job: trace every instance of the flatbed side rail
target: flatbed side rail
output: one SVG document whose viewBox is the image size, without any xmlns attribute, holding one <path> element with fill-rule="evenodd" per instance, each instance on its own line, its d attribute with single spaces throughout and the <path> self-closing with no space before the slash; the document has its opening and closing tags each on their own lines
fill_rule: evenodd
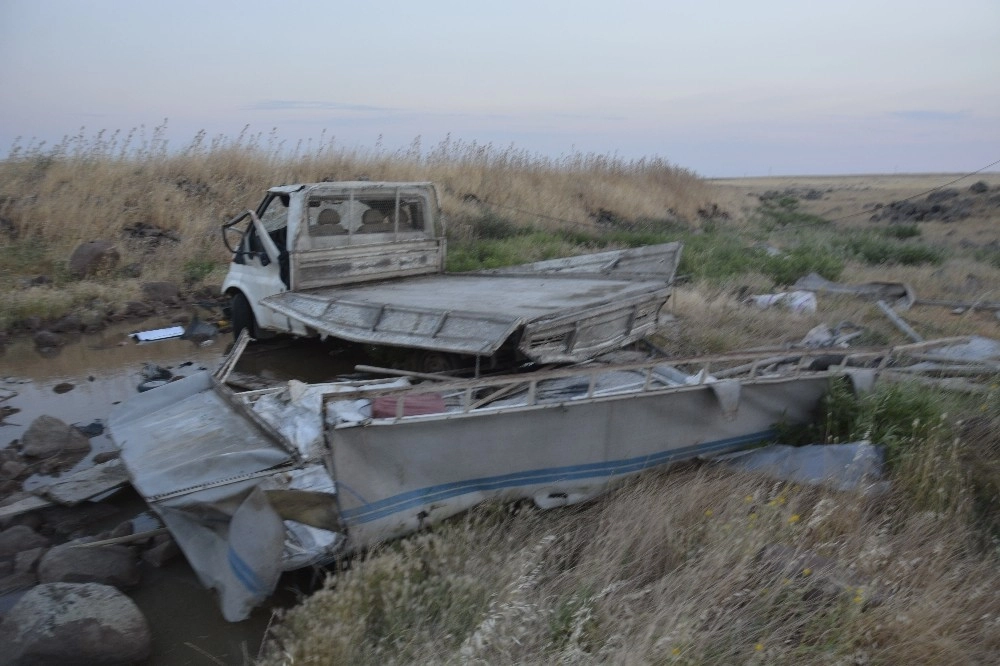
<svg viewBox="0 0 1000 666">
<path fill-rule="evenodd" d="M 466 414 L 488 406 L 491 400 L 524 391 L 526 397 L 516 405 L 517 409 L 539 405 L 539 384 L 552 380 L 570 378 L 587 379 L 586 395 L 576 396 L 575 400 L 688 389 L 730 379 L 738 379 L 745 383 L 763 383 L 799 377 L 845 376 L 855 369 L 879 374 L 907 357 L 944 344 L 968 341 L 969 337 L 958 337 L 893 347 L 852 350 L 841 349 L 791 350 L 782 354 L 771 352 L 741 353 L 674 359 L 663 358 L 634 363 L 607 365 L 594 364 L 514 375 L 421 384 L 403 389 L 398 388 L 325 394 L 324 403 L 340 400 L 388 398 L 395 400 L 395 421 L 404 417 L 407 396 L 434 393 L 448 396 L 458 402 L 445 415 Z M 597 386 L 600 375 L 612 372 L 632 372 L 641 375 L 633 384 L 602 392 Z M 666 383 L 663 373 L 664 367 L 689 368 L 677 374 L 685 378 L 683 382 Z M 810 369 L 813 363 L 822 359 L 830 361 L 823 370 Z"/>
</svg>

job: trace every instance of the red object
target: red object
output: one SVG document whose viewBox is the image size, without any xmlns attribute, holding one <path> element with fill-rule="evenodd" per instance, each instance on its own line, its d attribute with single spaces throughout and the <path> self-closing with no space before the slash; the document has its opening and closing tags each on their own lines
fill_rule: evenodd
<svg viewBox="0 0 1000 666">
<path fill-rule="evenodd" d="M 409 395 L 402 398 L 403 406 L 402 416 L 410 416 L 445 412 L 445 404 L 443 396 L 438 393 L 422 393 L 414 395 Z M 374 399 L 372 406 L 372 418 L 395 418 L 397 414 L 397 402 L 401 399 L 394 396 L 381 396 Z"/>
</svg>

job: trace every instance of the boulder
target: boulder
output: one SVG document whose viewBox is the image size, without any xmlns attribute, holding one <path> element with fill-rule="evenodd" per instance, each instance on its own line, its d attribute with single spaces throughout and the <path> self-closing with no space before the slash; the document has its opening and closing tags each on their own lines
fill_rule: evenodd
<svg viewBox="0 0 1000 666">
<path fill-rule="evenodd" d="M 160 535 L 154 538 L 154 545 L 142 554 L 142 560 L 153 567 L 160 568 L 180 554 L 179 548 L 170 535 Z"/>
<path fill-rule="evenodd" d="M 46 525 L 47 529 L 60 536 L 73 538 L 85 534 L 92 534 L 98 531 L 94 526 L 104 521 L 118 513 L 118 509 L 109 503 L 101 502 L 86 502 L 72 507 L 59 506 L 43 509 L 39 512 Z"/>
<path fill-rule="evenodd" d="M 75 583 L 98 583 L 124 589 L 133 587 L 139 583 L 139 571 L 136 559 L 130 548 L 119 545 L 112 545 L 92 547 L 82 546 L 77 542 L 54 547 L 45 553 L 38 565 L 37 572 L 39 581 L 43 583 L 68 582 Z"/>
<path fill-rule="evenodd" d="M 60 318 L 49 326 L 49 330 L 56 333 L 75 333 L 80 331 L 83 327 L 82 320 L 79 314 L 71 313 Z"/>
<path fill-rule="evenodd" d="M 179 292 L 178 288 L 175 284 L 168 282 L 147 282 L 142 284 L 142 292 L 149 301 L 171 305 L 176 304 L 179 298 Z"/>
<path fill-rule="evenodd" d="M 0 628 L 0 645 L 5 646 L 0 655 L 0 664 L 19 665 L 50 663 L 67 665 L 88 664 L 137 664 L 148 658 L 151 650 L 152 636 L 147 620 L 129 598 L 112 587 L 95 584 L 52 583 L 39 585 L 25 594 L 7 614 Z"/>
<path fill-rule="evenodd" d="M 20 572 L 16 571 L 0 578 L 0 594 L 4 594 L 15 591 L 33 587 L 37 584 L 37 578 L 32 572 Z M 0 664 L 4 663 L 2 654 L 0 654 Z"/>
<path fill-rule="evenodd" d="M 26 525 L 15 525 L 0 532 L 0 557 L 10 556 L 25 551 L 49 545 L 49 540 Z"/>
<path fill-rule="evenodd" d="M 44 349 L 56 348 L 65 344 L 65 340 L 59 335 L 48 330 L 40 330 L 33 335 L 33 340 L 37 348 Z"/>
<path fill-rule="evenodd" d="M 154 311 L 152 307 L 144 303 L 137 301 L 130 301 L 126 303 L 123 313 L 125 316 L 132 317 L 146 317 L 151 315 Z"/>
<path fill-rule="evenodd" d="M 33 573 L 36 569 L 37 565 L 47 549 L 44 545 L 27 550 L 21 551 L 15 556 L 14 563 L 14 571 L 17 573 Z"/>
<path fill-rule="evenodd" d="M 46 457 L 66 452 L 88 451 L 91 445 L 87 437 L 74 428 L 57 418 L 47 415 L 43 415 L 36 418 L 21 437 L 21 450 L 24 455 L 30 457 Z"/>
<path fill-rule="evenodd" d="M 75 277 L 80 278 L 108 271 L 116 266 L 120 258 L 120 254 L 114 244 L 108 241 L 96 240 L 82 243 L 76 247 L 70 257 L 68 265 L 70 274 Z"/>
<path fill-rule="evenodd" d="M 15 460 L 11 460 L 0 464 L 0 479 L 7 480 L 14 480 L 21 476 L 29 468 L 23 463 Z"/>
</svg>

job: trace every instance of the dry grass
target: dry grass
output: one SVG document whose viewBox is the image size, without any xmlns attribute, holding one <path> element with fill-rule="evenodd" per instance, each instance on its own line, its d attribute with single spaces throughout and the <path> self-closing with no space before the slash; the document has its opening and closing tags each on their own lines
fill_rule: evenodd
<svg viewBox="0 0 1000 666">
<path fill-rule="evenodd" d="M 697 210 L 709 202 L 709 189 L 697 176 L 660 160 L 625 160 L 602 155 L 575 154 L 553 160 L 516 149 L 447 140 L 425 151 L 417 139 L 409 149 L 392 152 L 382 149 L 344 149 L 331 140 L 289 148 L 270 136 L 242 134 L 235 138 L 198 136 L 181 150 L 167 150 L 162 128 L 78 135 L 51 147 L 35 144 L 16 146 L 0 166 L 0 291 L 10 295 L 27 279 L 46 274 L 63 293 L 37 292 L 45 303 L 26 309 L 22 300 L 5 297 L 0 302 L 0 330 L 36 313 L 61 314 L 70 309 L 86 309 L 87 301 L 67 299 L 63 287 L 72 282 L 65 265 L 72 251 L 81 241 L 104 239 L 117 243 L 123 266 L 141 267 L 143 280 L 169 280 L 190 286 L 219 284 L 229 257 L 220 240 L 219 225 L 231 216 L 258 203 L 266 188 L 276 184 L 328 180 L 429 180 L 438 183 L 442 209 L 459 238 L 486 215 L 501 219 L 507 224 L 538 229 L 593 229 L 602 213 L 628 220 L 697 220 Z M 115 273 L 88 280 L 110 285 L 122 279 Z M 158 237 L 142 237 L 136 229 L 156 230 Z"/>
<path fill-rule="evenodd" d="M 348 572 L 331 576 L 327 586 L 284 617 L 264 664 L 390 663 L 471 663 L 494 664 L 602 663 L 988 664 L 1000 648 L 1000 594 L 996 556 L 978 550 L 974 535 L 957 511 L 915 512 L 898 494 L 877 499 L 798 487 L 711 469 L 650 475 L 585 508 L 541 513 L 525 508 L 509 513 L 497 506 L 478 508 L 463 520 L 370 555 Z"/>
</svg>

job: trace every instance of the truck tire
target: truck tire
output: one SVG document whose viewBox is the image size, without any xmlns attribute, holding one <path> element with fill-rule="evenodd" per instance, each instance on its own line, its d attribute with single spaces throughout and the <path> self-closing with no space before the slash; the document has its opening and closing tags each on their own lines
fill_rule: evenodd
<svg viewBox="0 0 1000 666">
<path fill-rule="evenodd" d="M 231 304 L 231 313 L 232 329 L 234 340 L 238 338 L 240 334 L 244 329 L 248 330 L 249 335 L 253 338 L 257 338 L 257 328 L 255 318 L 252 309 L 246 296 L 242 292 L 238 292 L 232 297 Z"/>
</svg>

